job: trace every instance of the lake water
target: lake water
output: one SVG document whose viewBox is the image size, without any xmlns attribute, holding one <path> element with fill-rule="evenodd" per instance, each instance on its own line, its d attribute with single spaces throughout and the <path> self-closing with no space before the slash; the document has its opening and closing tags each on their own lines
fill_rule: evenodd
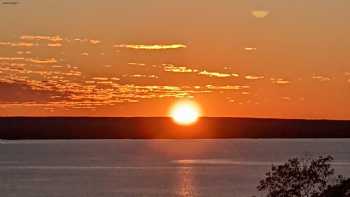
<svg viewBox="0 0 350 197">
<path fill-rule="evenodd" d="M 145 197 L 152 196 L 183 196 L 190 197 L 194 196 L 217 197 L 250 196 L 258 193 L 255 189 L 260 179 L 264 177 L 265 172 L 270 169 L 271 165 L 281 163 L 294 156 L 307 157 L 329 154 L 335 157 L 333 165 L 337 174 L 350 175 L 350 139 L 227 139 L 223 140 L 84 140 L 0 141 L 0 197 L 106 197 L 123 196 L 128 197 L 141 196 Z"/>
</svg>

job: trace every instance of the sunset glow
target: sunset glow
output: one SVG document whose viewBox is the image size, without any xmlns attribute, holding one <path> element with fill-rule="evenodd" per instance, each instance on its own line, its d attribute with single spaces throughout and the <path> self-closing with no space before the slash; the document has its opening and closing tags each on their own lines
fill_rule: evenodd
<svg viewBox="0 0 350 197">
<path fill-rule="evenodd" d="M 350 62 L 347 54 L 350 49 L 350 30 L 345 20 L 350 17 L 350 1 L 294 2 L 292 6 L 286 1 L 204 1 L 151 1 L 109 1 L 105 4 L 98 1 L 63 1 L 20 1 L 16 4 L 0 4 L 1 29 L 0 38 L 0 116 L 167 116 L 169 104 L 175 99 L 194 99 L 206 109 L 202 116 L 291 118 L 314 119 L 350 119 L 350 111 L 345 106 L 350 106 Z"/>
<path fill-rule="evenodd" d="M 350 189 L 350 127 L 350 0 L 317 1 L 209 0 L 193 1 L 144 0 L 108 1 L 88 0 L 0 0 L 0 118 L 0 196 L 21 196 L 30 197 L 59 195 L 67 197 L 104 196 L 185 196 L 189 197 L 274 196 L 293 197 L 297 195 L 321 197 L 330 196 L 348 196 Z"/>
<path fill-rule="evenodd" d="M 198 119 L 200 115 L 199 107 L 194 103 L 192 102 L 180 102 L 176 104 L 175 104 L 172 109 L 170 113 L 170 115 L 175 122 L 182 125 L 189 125 L 195 123 Z"/>
</svg>

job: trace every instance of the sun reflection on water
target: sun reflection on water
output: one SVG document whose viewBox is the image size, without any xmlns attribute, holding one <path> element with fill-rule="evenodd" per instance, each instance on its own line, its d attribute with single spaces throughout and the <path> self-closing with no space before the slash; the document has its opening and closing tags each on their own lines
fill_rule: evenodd
<svg viewBox="0 0 350 197">
<path fill-rule="evenodd" d="M 178 178 L 177 195 L 183 197 L 193 197 L 198 196 L 197 193 L 194 182 L 193 169 L 194 171 L 193 167 L 183 167 L 178 169 Z"/>
</svg>

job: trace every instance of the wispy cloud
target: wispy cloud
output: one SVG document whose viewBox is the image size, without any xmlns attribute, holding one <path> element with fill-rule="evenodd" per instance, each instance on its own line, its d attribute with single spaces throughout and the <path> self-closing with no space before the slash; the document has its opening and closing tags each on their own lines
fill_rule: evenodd
<svg viewBox="0 0 350 197">
<path fill-rule="evenodd" d="M 5 105 L 1 105 L 1 107 L 33 107 L 38 106 L 51 109 L 61 107 L 65 109 L 86 108 L 94 108 L 100 106 L 114 105 L 114 103 L 133 102 L 138 102 L 144 99 L 158 98 L 175 97 L 177 98 L 190 97 L 197 93 L 206 93 L 210 91 L 188 86 L 188 87 L 173 86 L 121 84 L 118 77 L 112 77 L 100 76 L 90 77 L 81 74 L 78 67 L 67 65 L 57 65 L 54 70 L 49 70 L 54 67 L 41 66 L 37 68 L 25 63 L 28 63 L 26 58 L 20 57 L 0 57 L 0 82 L 7 84 L 23 84 L 39 94 L 42 92 L 50 92 L 50 95 L 59 97 L 55 97 L 55 102 L 50 101 L 37 103 L 20 102 L 8 103 Z M 42 63 L 54 62 L 49 59 L 42 59 L 40 60 L 31 58 L 29 62 Z M 129 77 L 137 77 L 158 78 L 155 75 L 136 74 Z M 18 63 L 16 61 L 25 61 Z M 61 70 L 59 72 L 57 68 Z"/>
<path fill-rule="evenodd" d="M 73 38 L 73 41 L 76 41 L 82 43 L 86 43 L 95 44 L 93 45 L 98 44 L 102 43 L 101 42 L 100 40 L 95 39 L 81 38 Z"/>
<path fill-rule="evenodd" d="M 111 77 L 110 80 L 115 81 L 119 81 L 121 79 L 117 77 Z"/>
<path fill-rule="evenodd" d="M 326 82 L 331 80 L 331 78 L 329 77 L 319 75 L 316 75 L 312 76 L 312 79 L 317 80 L 322 82 Z"/>
<path fill-rule="evenodd" d="M 280 98 L 283 100 L 286 101 L 291 101 L 293 99 L 291 97 L 285 96 Z"/>
<path fill-rule="evenodd" d="M 346 72 L 344 73 L 345 77 L 350 77 L 350 72 Z M 350 78 L 346 80 L 348 81 L 346 82 L 349 82 L 350 84 Z"/>
<path fill-rule="evenodd" d="M 16 53 L 19 55 L 25 55 L 23 54 L 27 55 L 31 54 L 31 51 L 17 51 Z"/>
<path fill-rule="evenodd" d="M 94 77 L 91 79 L 99 81 L 106 81 L 110 79 L 107 77 Z"/>
<path fill-rule="evenodd" d="M 245 79 L 250 80 L 254 80 L 263 79 L 266 77 L 262 76 L 248 75 L 247 76 L 246 74 Z"/>
<path fill-rule="evenodd" d="M 48 43 L 48 46 L 51 47 L 62 47 L 62 44 L 60 43 Z"/>
<path fill-rule="evenodd" d="M 138 74 L 132 74 L 130 75 L 123 75 L 123 77 L 138 78 L 150 78 L 157 79 L 160 77 L 156 75 L 152 75 Z"/>
<path fill-rule="evenodd" d="M 196 69 L 186 68 L 188 67 L 182 66 L 178 66 L 171 64 L 162 64 L 164 71 L 168 72 L 172 72 L 187 73 L 198 72 L 198 70 Z"/>
<path fill-rule="evenodd" d="M 102 42 L 99 40 L 90 40 L 88 41 L 92 44 L 98 44 Z"/>
<path fill-rule="evenodd" d="M 286 85 L 292 83 L 290 81 L 282 78 L 271 78 L 269 79 L 273 82 L 272 83 L 279 85 Z"/>
<path fill-rule="evenodd" d="M 229 85 L 219 86 L 211 85 L 207 85 L 205 86 L 209 89 L 220 90 L 234 90 L 249 89 L 250 87 L 251 86 L 243 85 L 244 86 L 240 85 L 233 85 L 235 86 Z"/>
<path fill-rule="evenodd" d="M 16 1 L 5 1 L 1 3 L 4 5 L 17 5 L 21 3 L 17 1 Z"/>
<path fill-rule="evenodd" d="M 269 15 L 270 12 L 267 10 L 253 10 L 251 13 L 254 17 L 259 18 L 264 18 Z"/>
<path fill-rule="evenodd" d="M 135 49 L 138 50 L 160 50 L 173 49 L 186 48 L 187 46 L 183 44 L 168 44 L 160 45 L 162 44 L 148 45 L 140 45 L 124 44 L 120 44 L 118 45 L 114 45 L 114 47 L 119 48 Z"/>
<path fill-rule="evenodd" d="M 254 47 L 245 47 L 244 50 L 249 51 L 256 51 L 258 49 Z"/>
<path fill-rule="evenodd" d="M 0 46 L 4 46 L 17 47 L 32 47 L 36 45 L 37 44 L 26 42 L 0 42 Z"/>
<path fill-rule="evenodd" d="M 129 62 L 128 65 L 142 66 L 145 66 L 147 64 L 143 63 Z"/>
<path fill-rule="evenodd" d="M 0 61 L 18 61 L 22 62 L 21 61 L 38 64 L 51 64 L 59 62 L 54 58 L 42 59 L 29 58 L 19 57 L 0 57 Z"/>
<path fill-rule="evenodd" d="M 64 39 L 59 36 L 49 36 L 33 35 L 24 35 L 20 37 L 20 39 L 25 40 L 44 40 L 53 42 L 57 42 L 64 41 L 62 40 Z"/>
<path fill-rule="evenodd" d="M 211 77 L 225 78 L 228 77 L 238 77 L 239 75 L 235 73 L 225 73 L 215 72 L 211 72 L 204 70 L 202 71 L 197 74 L 202 75 L 203 75 Z"/>
<path fill-rule="evenodd" d="M 0 57 L 0 60 L 3 61 L 12 61 L 25 60 L 25 58 L 21 57 Z"/>
<path fill-rule="evenodd" d="M 24 60 L 28 61 L 27 62 L 38 64 L 51 64 L 59 62 L 54 58 L 46 59 L 42 60 L 38 59 L 28 58 Z"/>
</svg>

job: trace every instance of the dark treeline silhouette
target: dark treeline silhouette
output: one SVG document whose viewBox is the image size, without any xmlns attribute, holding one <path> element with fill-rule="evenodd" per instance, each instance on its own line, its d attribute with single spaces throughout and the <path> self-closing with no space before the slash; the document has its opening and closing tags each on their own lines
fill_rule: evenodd
<svg viewBox="0 0 350 197">
<path fill-rule="evenodd" d="M 262 179 L 257 187 L 257 189 L 263 193 L 265 197 L 350 197 L 350 178 L 345 178 L 341 175 L 335 176 L 335 169 L 331 167 L 331 162 L 333 161 L 333 157 L 329 155 L 325 156 L 322 155 L 317 158 L 291 158 L 286 163 L 278 165 L 272 165 L 271 170 L 266 173 L 264 179 Z"/>
<path fill-rule="evenodd" d="M 169 117 L 117 117 L 113 118 L 85 117 L 4 117 L 0 119 L 0 139 L 102 139 L 125 138 L 133 139 L 180 138 L 350 138 L 350 121 L 322 120 L 296 120 L 274 119 L 237 118 L 204 117 L 199 119 L 197 123 L 189 126 L 183 126 L 175 124 Z"/>
</svg>

